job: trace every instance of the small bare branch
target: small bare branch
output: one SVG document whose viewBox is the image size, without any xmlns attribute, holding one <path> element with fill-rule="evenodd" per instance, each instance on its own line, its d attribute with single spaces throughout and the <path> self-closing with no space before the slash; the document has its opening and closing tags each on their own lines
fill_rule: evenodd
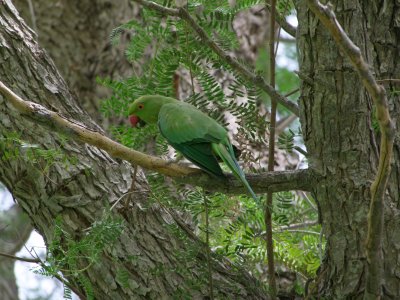
<svg viewBox="0 0 400 300">
<path fill-rule="evenodd" d="M 277 232 L 279 232 L 289 230 L 299 229 L 307 227 L 310 227 L 318 224 L 318 221 L 306 221 L 302 223 L 300 223 L 292 224 L 284 226 L 279 227 L 274 230 Z"/>
<path fill-rule="evenodd" d="M 297 28 L 289 23 L 290 22 L 287 22 L 286 18 L 279 13 L 277 13 L 276 16 L 276 21 L 280 26 L 282 28 L 290 35 L 295 38 L 296 38 L 296 34 Z M 271 13 L 271 7 L 269 6 L 267 6 L 268 9 Z M 295 39 L 292 40 L 295 41 Z"/>
<path fill-rule="evenodd" d="M 376 81 L 381 84 L 389 83 L 393 83 L 400 84 L 400 79 L 390 78 L 386 78 L 388 79 L 381 79 Z"/>
<path fill-rule="evenodd" d="M 299 223 L 291 224 L 283 226 L 278 227 L 273 229 L 274 234 L 275 233 L 288 232 L 298 232 L 294 230 L 297 230 L 303 228 L 311 227 L 317 225 L 318 225 L 318 221 L 306 221 L 303 223 Z M 266 232 L 264 231 L 260 233 L 255 236 L 261 236 L 265 237 L 266 236 Z"/>
<path fill-rule="evenodd" d="M 317 0 L 308 0 L 307 2 L 309 7 L 330 32 L 342 52 L 348 57 L 361 78 L 363 84 L 373 99 L 376 109 L 376 113 L 380 128 L 381 134 L 381 138 L 378 170 L 374 180 L 371 186 L 371 201 L 368 219 L 367 252 L 367 278 L 364 299 L 377 299 L 382 297 L 383 271 L 383 265 L 384 261 L 382 251 L 384 219 L 384 196 L 387 184 L 390 174 L 391 160 L 393 149 L 395 127 L 390 117 L 385 89 L 378 84 L 373 74 L 370 70 L 370 66 L 365 62 L 360 50 L 351 40 L 344 31 L 336 18 L 330 5 L 323 5 Z"/>
<path fill-rule="evenodd" d="M 292 123 L 298 118 L 297 116 L 292 114 L 277 121 L 276 128 L 276 135 L 278 135 L 278 136 L 288 128 L 291 123 Z"/>
<path fill-rule="evenodd" d="M 279 14 L 277 16 L 277 21 L 280 26 L 289 34 L 293 37 L 296 38 L 296 34 L 297 28 L 285 20 L 287 19 Z M 295 41 L 294 39 L 293 41 Z"/>
<path fill-rule="evenodd" d="M 293 149 L 297 151 L 303 155 L 307 157 L 308 155 L 308 153 L 300 147 L 298 146 L 294 146 Z"/>
<path fill-rule="evenodd" d="M 0 256 L 8 258 L 15 260 L 31 263 L 40 263 L 41 261 L 40 259 L 36 258 L 32 258 L 20 257 L 12 255 L 5 253 L 0 252 Z"/>
<path fill-rule="evenodd" d="M 273 195 L 272 190 L 267 192 L 264 217 L 266 232 L 265 238 L 266 242 L 268 273 L 268 281 L 271 298 L 273 300 L 277 299 L 277 288 L 275 272 L 275 263 L 274 246 L 272 226 Z M 270 22 L 269 59 L 269 66 L 270 84 L 273 89 L 275 86 L 275 74 L 276 70 L 275 49 L 275 28 L 276 6 L 276 0 L 266 1 L 266 6 L 270 3 Z M 277 100 L 272 98 L 271 103 L 270 123 L 269 130 L 268 165 L 268 171 L 273 172 L 275 164 L 275 139 Z"/>
<path fill-rule="evenodd" d="M 319 237 L 320 233 L 321 232 L 317 232 L 308 230 L 300 230 L 295 229 L 291 230 L 286 230 L 286 232 L 300 233 L 309 234 L 318 235 Z"/>
</svg>

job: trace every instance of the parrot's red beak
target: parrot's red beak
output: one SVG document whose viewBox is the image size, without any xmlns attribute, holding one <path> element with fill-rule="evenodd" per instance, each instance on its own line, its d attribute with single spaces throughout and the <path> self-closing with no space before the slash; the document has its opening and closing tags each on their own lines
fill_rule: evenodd
<svg viewBox="0 0 400 300">
<path fill-rule="evenodd" d="M 138 124 L 140 120 L 139 117 L 135 116 L 136 115 L 131 115 L 130 117 L 129 115 L 129 120 L 132 126 L 133 127 L 137 127 L 137 123 Z"/>
</svg>

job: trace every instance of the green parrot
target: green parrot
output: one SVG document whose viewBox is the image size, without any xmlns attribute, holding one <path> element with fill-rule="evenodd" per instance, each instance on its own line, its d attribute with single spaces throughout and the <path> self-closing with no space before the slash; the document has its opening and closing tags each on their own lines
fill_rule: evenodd
<svg viewBox="0 0 400 300">
<path fill-rule="evenodd" d="M 160 132 L 172 147 L 183 154 L 186 158 L 208 173 L 218 177 L 224 176 L 223 172 L 217 160 L 218 155 L 234 174 L 243 184 L 257 203 L 259 202 L 257 197 L 247 181 L 244 174 L 235 157 L 233 147 L 229 139 L 226 129 L 214 120 L 190 104 L 168 97 L 157 95 L 145 95 L 135 100 L 129 107 L 129 114 L 130 122 L 134 128 L 143 122 L 149 124 L 158 123 Z"/>
</svg>

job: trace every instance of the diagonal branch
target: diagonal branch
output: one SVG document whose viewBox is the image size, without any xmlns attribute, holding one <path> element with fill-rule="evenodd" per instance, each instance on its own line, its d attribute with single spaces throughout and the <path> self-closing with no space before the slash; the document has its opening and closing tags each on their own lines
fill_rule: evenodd
<svg viewBox="0 0 400 300">
<path fill-rule="evenodd" d="M 4 257 L 15 260 L 24 262 L 33 263 L 39 264 L 40 266 L 44 267 L 45 265 L 40 258 L 32 258 L 20 257 L 1 252 L 0 253 L 0 257 Z M 79 290 L 72 285 L 60 275 L 58 274 L 56 274 L 52 275 L 56 278 L 69 288 L 77 295 L 82 299 L 86 298 Z"/>
<path fill-rule="evenodd" d="M 82 124 L 74 120 L 69 120 L 58 113 L 47 109 L 41 105 L 36 103 L 23 100 L 0 81 L 0 93 L 21 113 L 34 121 L 55 131 L 62 133 L 75 140 L 86 143 L 99 148 L 105 151 L 114 157 L 126 160 L 131 163 L 167 176 L 174 177 L 178 182 L 199 186 L 205 188 L 206 190 L 231 194 L 240 194 L 247 193 L 240 181 L 230 174 L 221 180 L 217 180 L 199 169 L 168 161 L 136 151 L 118 143 L 107 137 L 103 134 L 89 129 Z M 312 187 L 318 179 L 312 170 L 303 170 L 272 172 L 268 172 L 255 175 L 247 175 L 248 181 L 256 192 L 298 190 L 310 191 Z"/>
<path fill-rule="evenodd" d="M 381 138 L 378 170 L 370 189 L 371 191 L 371 203 L 368 218 L 367 255 L 367 278 L 364 299 L 377 298 L 382 297 L 383 271 L 383 255 L 382 250 L 384 218 L 384 196 L 390 172 L 390 165 L 393 149 L 395 127 L 390 117 L 385 89 L 377 83 L 371 71 L 369 66 L 362 57 L 360 49 L 353 43 L 344 31 L 335 16 L 330 6 L 321 5 L 318 0 L 308 0 L 307 2 L 309 7 L 330 32 L 341 50 L 348 57 L 361 78 L 364 86 L 371 96 L 376 107 L 376 111 L 381 133 Z"/>
<path fill-rule="evenodd" d="M 314 226 L 319 224 L 320 223 L 316 220 L 312 221 L 306 221 L 302 223 L 291 224 L 289 225 L 281 226 L 275 229 L 276 232 L 282 232 L 287 230 L 300 229 L 302 228 Z"/>
<path fill-rule="evenodd" d="M 295 38 L 296 38 L 296 34 L 297 28 L 289 23 L 283 15 L 278 12 L 276 12 L 276 21 L 280 26 L 282 28 L 290 35 Z M 267 5 L 266 7 L 271 13 L 271 7 L 273 6 Z M 295 42 L 295 39 L 294 40 Z"/>
<path fill-rule="evenodd" d="M 33 263 L 40 263 L 41 261 L 40 259 L 36 258 L 32 258 L 20 257 L 5 253 L 1 252 L 0 251 L 0 256 L 24 262 Z"/>
<path fill-rule="evenodd" d="M 221 60 L 223 60 L 242 75 L 247 80 L 260 88 L 270 95 L 269 96 L 288 109 L 296 115 L 299 115 L 299 110 L 298 105 L 276 91 L 272 86 L 267 83 L 263 77 L 255 74 L 236 60 L 216 44 L 198 24 L 185 8 L 174 9 L 165 7 L 150 1 L 142 0 L 133 0 L 147 8 L 154 10 L 167 15 L 180 17 L 182 19 L 186 21 L 197 34 L 205 44 L 217 54 Z"/>
<path fill-rule="evenodd" d="M 285 17 L 278 13 L 276 16 L 276 20 L 281 27 L 289 34 L 293 37 L 296 38 L 296 33 L 297 29 L 296 27 L 292 25 L 288 22 L 287 21 Z"/>
</svg>

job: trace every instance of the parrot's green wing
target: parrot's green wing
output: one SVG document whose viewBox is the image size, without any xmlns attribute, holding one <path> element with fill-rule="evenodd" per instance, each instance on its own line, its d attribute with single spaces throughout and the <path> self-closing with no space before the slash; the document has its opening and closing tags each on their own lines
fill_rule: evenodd
<svg viewBox="0 0 400 300">
<path fill-rule="evenodd" d="M 221 158 L 230 169 L 237 178 L 242 182 L 258 205 L 261 205 L 260 201 L 254 192 L 247 180 L 243 171 L 240 167 L 235 157 L 233 148 L 231 144 L 227 141 L 228 142 L 216 144 L 212 144 L 212 148 Z"/>
<path fill-rule="evenodd" d="M 219 156 L 231 170 L 236 177 L 242 182 L 257 203 L 261 204 L 245 177 L 244 173 L 237 162 L 232 145 L 229 140 L 226 130 L 214 120 L 192 106 L 183 102 L 164 104 L 159 112 L 158 121 L 160 132 L 175 149 L 181 152 L 184 156 L 204 170 L 214 175 L 219 176 L 224 175 L 216 158 L 215 153 Z"/>
<path fill-rule="evenodd" d="M 223 176 L 223 173 L 212 149 L 211 143 L 219 143 L 227 138 L 227 133 L 225 129 L 213 119 L 208 116 L 189 104 L 181 102 L 163 105 L 159 113 L 158 122 L 159 128 L 161 133 L 173 147 L 184 155 L 188 159 L 206 171 L 216 176 Z"/>
<path fill-rule="evenodd" d="M 192 162 L 197 165 L 204 170 L 211 174 L 219 177 L 224 175 L 220 166 L 212 150 L 210 142 L 205 143 L 200 141 L 198 142 L 189 142 L 185 143 L 175 144 L 171 142 L 170 143 L 174 148 L 180 152 L 188 159 Z"/>
</svg>

